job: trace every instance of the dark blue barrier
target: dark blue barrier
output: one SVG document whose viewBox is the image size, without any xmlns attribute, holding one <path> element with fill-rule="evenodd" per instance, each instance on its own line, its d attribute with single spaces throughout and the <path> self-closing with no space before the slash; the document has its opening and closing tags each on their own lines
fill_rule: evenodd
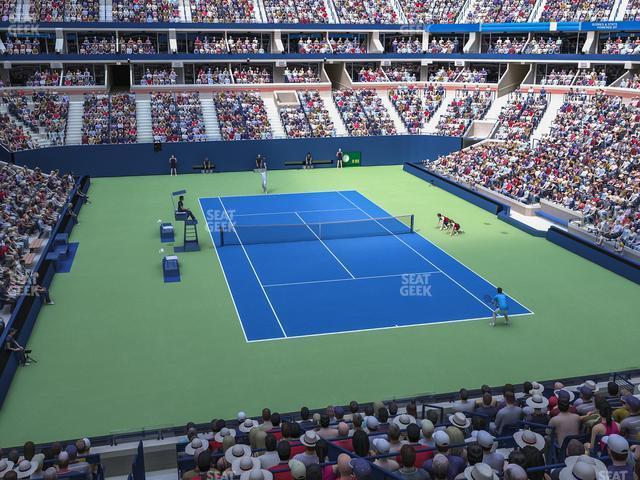
<svg viewBox="0 0 640 480">
<path fill-rule="evenodd" d="M 553 243 L 566 249 L 603 267 L 615 273 L 635 282 L 640 284 L 640 266 L 635 262 L 600 247 L 591 242 L 586 241 L 576 236 L 552 226 L 547 232 L 546 238 Z"/>
<path fill-rule="evenodd" d="M 72 209 L 76 214 L 81 207 L 83 201 L 76 195 L 79 190 L 85 193 L 89 186 L 89 179 L 85 177 L 79 181 L 70 196 L 70 202 L 64 207 L 56 224 L 53 228 L 47 244 L 42 250 L 40 257 L 33 270 L 39 274 L 38 283 L 45 288 L 49 287 L 55 272 L 55 268 L 52 262 L 45 260 L 46 255 L 52 248 L 53 240 L 58 233 L 69 233 L 75 223 L 68 213 Z M 12 329 L 17 329 L 16 340 L 23 346 L 27 345 L 37 317 L 43 303 L 43 298 L 27 293 L 19 298 L 14 307 L 12 313 L 0 338 L 0 345 L 5 345 L 7 336 Z M 0 353 L 0 407 L 2 406 L 18 366 L 18 356 L 4 349 Z"/>
<path fill-rule="evenodd" d="M 131 472 L 131 476 L 133 480 L 145 480 L 146 476 L 145 470 L 144 453 L 143 442 L 139 441 L 136 454 L 132 463 Z"/>
<path fill-rule="evenodd" d="M 194 173 L 193 165 L 201 165 L 205 155 L 215 164 L 215 170 L 220 172 L 252 170 L 255 166 L 255 158 L 259 153 L 266 157 L 269 170 L 285 168 L 285 162 L 302 161 L 310 151 L 315 159 L 335 159 L 335 154 L 339 147 L 344 151 L 361 151 L 362 166 L 399 165 L 406 161 L 418 162 L 428 157 L 432 158 L 459 150 L 461 146 L 461 138 L 424 135 L 397 135 L 393 136 L 258 140 L 237 141 L 231 142 L 165 143 L 158 153 L 151 143 L 119 145 L 82 145 L 57 147 L 19 152 L 15 155 L 16 163 L 32 168 L 39 167 L 45 171 L 54 169 L 94 177 L 169 174 L 168 157 L 173 154 L 178 158 L 178 173 Z M 333 163 L 327 167 L 336 167 Z"/>
<path fill-rule="evenodd" d="M 538 237 L 545 237 L 546 232 L 542 230 L 538 230 L 522 222 L 521 222 L 510 216 L 510 206 L 507 210 L 499 212 L 497 216 L 500 220 L 517 228 L 531 235 Z"/>
<path fill-rule="evenodd" d="M 420 164 L 410 163 L 404 163 L 404 171 L 409 173 L 451 193 L 492 213 L 497 214 L 505 209 L 508 215 L 508 207 L 479 193 L 446 178 L 429 171 Z"/>
</svg>

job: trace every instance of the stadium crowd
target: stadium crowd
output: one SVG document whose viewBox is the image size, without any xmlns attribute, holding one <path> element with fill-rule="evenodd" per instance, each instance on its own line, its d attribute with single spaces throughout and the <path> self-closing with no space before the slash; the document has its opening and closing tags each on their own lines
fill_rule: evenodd
<svg viewBox="0 0 640 480">
<path fill-rule="evenodd" d="M 111 144 L 135 143 L 137 138 L 135 95 L 122 93 L 113 95 L 99 94 L 85 94 L 83 109 L 82 144 Z"/>
<path fill-rule="evenodd" d="M 524 49 L 527 42 L 527 40 L 524 36 L 519 39 L 514 37 L 513 40 L 508 37 L 504 40 L 500 37 L 494 42 L 490 43 L 487 53 L 498 54 L 519 54 L 524 53 Z"/>
<path fill-rule="evenodd" d="M 34 91 L 30 97 L 23 93 L 16 91 L 4 91 L 1 95 L 2 104 L 7 105 L 8 113 L 33 133 L 37 133 L 42 129 L 52 145 L 63 145 L 64 141 L 69 104 L 69 100 L 67 96 L 45 91 Z"/>
<path fill-rule="evenodd" d="M 589 70 L 579 70 L 575 80 L 574 85 L 579 86 L 595 86 L 602 87 L 606 86 L 607 82 L 607 76 L 604 70 L 602 70 L 599 72 L 594 69 Z"/>
<path fill-rule="evenodd" d="M 544 6 L 539 21 L 544 22 L 598 21 L 603 21 L 608 19 L 614 4 L 614 0 L 578 0 L 570 2 L 563 0 L 548 0 Z"/>
<path fill-rule="evenodd" d="M 64 75 L 62 82 L 63 86 L 90 86 L 96 84 L 95 78 L 86 66 L 84 70 L 79 68 L 65 70 Z"/>
<path fill-rule="evenodd" d="M 172 67 L 171 69 L 162 67 L 155 67 L 153 68 L 147 68 L 142 76 L 140 80 L 140 85 L 175 85 L 177 82 L 177 72 Z"/>
<path fill-rule="evenodd" d="M 364 67 L 364 66 L 360 68 L 354 81 L 361 82 L 388 82 L 387 78 L 382 67 L 370 67 L 372 66 Z"/>
<path fill-rule="evenodd" d="M 271 139 L 272 135 L 270 123 L 262 99 L 258 92 L 220 92 L 214 93 L 214 103 L 217 113 L 220 130 L 223 140 L 248 140 Z"/>
<path fill-rule="evenodd" d="M 268 71 L 266 67 L 258 68 L 260 67 L 250 67 L 241 66 L 240 68 L 236 67 L 233 71 L 232 76 L 233 74 L 234 83 L 239 84 L 256 84 L 273 83 L 272 74 Z"/>
<path fill-rule="evenodd" d="M 275 23 L 328 23 L 329 17 L 324 0 L 303 0 L 299 1 L 287 0 L 263 0 L 268 22 Z"/>
<path fill-rule="evenodd" d="M 404 86 L 390 90 L 388 93 L 390 100 L 398 112 L 409 133 L 414 134 L 420 133 L 420 131 L 431 118 L 441 103 L 445 93 L 444 87 L 440 85 L 429 84 L 424 89 L 414 86 Z"/>
<path fill-rule="evenodd" d="M 539 82 L 542 85 L 562 85 L 567 86 L 572 84 L 576 75 L 576 74 L 572 69 L 568 70 L 563 69 L 559 71 L 553 69 L 548 73 L 543 75 Z"/>
<path fill-rule="evenodd" d="M 228 52 L 226 43 L 224 37 L 212 35 L 210 38 L 207 34 L 201 39 L 199 35 L 194 38 L 192 49 L 193 53 L 198 54 L 225 54 Z"/>
<path fill-rule="evenodd" d="M 416 64 L 398 64 L 391 67 L 384 67 L 383 69 L 386 75 L 390 81 L 399 82 L 415 82 L 419 80 L 420 72 L 420 66 Z"/>
<path fill-rule="evenodd" d="M 178 0 L 113 0 L 112 5 L 112 15 L 113 21 L 132 23 L 143 23 L 176 22 L 180 21 L 180 10 Z"/>
<path fill-rule="evenodd" d="M 380 0 L 334 0 L 335 9 L 341 24 L 342 23 L 361 24 L 365 23 L 382 24 L 394 24 L 399 22 L 398 15 L 391 3 Z"/>
<path fill-rule="evenodd" d="M 60 175 L 56 170 L 46 175 L 38 169 L 32 170 L 4 163 L 0 168 L 0 196 L 3 206 L 0 216 L 1 221 L 0 232 L 0 303 L 13 306 L 19 297 L 25 294 L 25 288 L 29 287 L 36 278 L 30 270 L 32 261 L 28 257 L 33 251 L 30 245 L 31 240 L 49 233 L 59 218 L 60 211 L 67 202 L 75 182 L 71 175 Z M 0 139 L 5 134 L 4 127 L 0 132 Z M 0 114 L 0 125 L 3 122 Z M 2 459 L 0 464 L 7 461 Z M 3 476 L 7 473 L 2 471 Z"/>
<path fill-rule="evenodd" d="M 467 13 L 466 23 L 498 23 L 527 22 L 535 4 L 535 0 L 505 0 L 501 1 L 489 0 L 476 0 Z"/>
<path fill-rule="evenodd" d="M 391 45 L 391 52 L 394 53 L 404 54 L 405 53 L 420 53 L 422 50 L 422 43 L 421 39 L 416 36 L 410 36 L 406 38 L 403 37 L 399 39 L 397 37 L 392 40 Z"/>
<path fill-rule="evenodd" d="M 640 37 L 629 36 L 625 38 L 618 37 L 617 39 L 608 38 L 601 47 L 601 54 L 620 55 L 631 55 L 640 54 Z"/>
<path fill-rule="evenodd" d="M 265 53 L 265 50 L 263 46 L 259 41 L 257 37 L 252 38 L 254 39 L 249 39 L 249 37 L 241 38 L 237 38 L 229 37 L 227 41 L 229 53 L 234 54 L 252 54 Z"/>
<path fill-rule="evenodd" d="M 115 36 L 112 35 L 110 38 L 99 38 L 95 36 L 93 38 L 85 37 L 80 45 L 79 52 L 81 54 L 89 54 L 93 55 L 100 54 L 113 54 L 117 53 Z"/>
<path fill-rule="evenodd" d="M 228 84 L 232 83 L 231 72 L 226 68 L 222 69 L 219 67 L 212 68 L 211 66 L 206 68 L 202 67 L 198 69 L 195 81 L 196 84 L 206 85 L 219 84 Z"/>
<path fill-rule="evenodd" d="M 374 90 L 338 90 L 333 92 L 334 100 L 346 127 L 350 134 L 354 136 L 379 135 L 396 135 L 396 130 L 392 120 L 385 108 L 380 97 L 379 98 Z"/>
<path fill-rule="evenodd" d="M 330 37 L 329 42 L 332 49 L 334 53 L 339 54 L 352 54 L 367 53 L 366 42 L 360 41 L 356 38 L 344 37 Z"/>
<path fill-rule="evenodd" d="M 336 135 L 335 127 L 328 111 L 325 106 L 323 101 L 318 91 L 312 90 L 306 91 L 298 91 L 298 95 L 302 108 L 306 115 L 310 125 L 311 131 L 313 137 L 330 137 Z"/>
<path fill-rule="evenodd" d="M 549 36 L 546 40 L 541 37 L 535 37 L 525 46 L 524 53 L 527 54 L 557 54 L 561 53 L 562 39 L 559 38 L 555 40 Z"/>
<path fill-rule="evenodd" d="M 320 79 L 318 71 L 313 69 L 310 65 L 305 70 L 303 67 L 297 68 L 289 69 L 289 67 L 285 67 L 284 74 L 284 78 L 286 83 L 309 83 L 320 82 Z"/>
<path fill-rule="evenodd" d="M 331 53 L 331 48 L 328 42 L 324 37 L 320 38 L 316 37 L 316 38 L 307 37 L 306 39 L 300 38 L 297 45 L 297 53 L 304 54 L 318 54 Z"/>
<path fill-rule="evenodd" d="M 494 138 L 502 140 L 509 140 L 526 141 L 530 138 L 545 112 L 548 105 L 548 96 L 544 93 L 540 94 L 536 94 L 529 92 L 525 94 L 517 90 L 510 95 L 509 102 L 503 106 L 498 118 L 498 122 Z"/>
<path fill-rule="evenodd" d="M 640 89 L 640 74 L 636 73 L 634 73 L 628 77 L 621 80 L 618 86 L 621 88 L 623 88 Z"/>
<path fill-rule="evenodd" d="M 407 19 L 411 23 L 422 23 L 426 24 L 439 23 L 455 23 L 462 7 L 461 2 L 452 2 L 445 0 L 439 0 L 431 2 L 420 0 L 401 0 L 400 3 Z"/>
<path fill-rule="evenodd" d="M 133 38 L 123 39 L 120 40 L 120 53 L 128 55 L 133 54 L 146 54 L 146 55 L 158 53 L 156 48 L 148 36 L 144 41 L 140 36 L 136 39 Z"/>
<path fill-rule="evenodd" d="M 584 224 L 604 240 L 613 241 L 633 249 L 640 249 L 640 240 L 637 235 L 640 224 L 640 157 L 638 151 L 640 128 L 640 99 L 625 104 L 621 98 L 599 92 L 591 97 L 582 91 L 572 91 L 567 97 L 551 127 L 549 135 L 543 137 L 533 150 L 525 143 L 511 142 L 504 144 L 491 143 L 468 149 L 437 159 L 428 167 L 468 183 L 481 185 L 528 204 L 544 199 L 581 213 Z"/>
<path fill-rule="evenodd" d="M 30 134 L 19 125 L 7 114 L 0 114 L 0 143 L 10 151 L 13 152 L 37 148 L 38 146 L 37 142 L 32 138 Z"/>
<path fill-rule="evenodd" d="M 201 23 L 244 23 L 255 22 L 253 1 L 249 0 L 190 0 L 192 22 Z"/>
<path fill-rule="evenodd" d="M 478 120 L 484 118 L 493 100 L 493 94 L 489 89 L 483 90 L 477 88 L 472 91 L 465 89 L 456 91 L 455 97 L 447 107 L 446 111 L 442 114 L 435 131 L 440 135 L 459 136 L 463 136 L 473 120 Z"/>
<path fill-rule="evenodd" d="M 427 48 L 427 53 L 436 54 L 444 53 L 448 54 L 455 53 L 460 53 L 460 46 L 457 38 L 453 39 L 433 38 L 429 44 Z"/>
<path fill-rule="evenodd" d="M 31 75 L 29 75 L 26 81 L 26 86 L 42 87 L 43 86 L 59 86 L 61 79 L 61 74 L 59 70 L 54 69 L 54 70 L 45 69 L 43 70 L 38 70 L 34 71 Z"/>
<path fill-rule="evenodd" d="M 152 93 L 151 100 L 152 133 L 154 142 L 198 142 L 207 140 L 203 115 L 198 92 L 183 92 L 181 93 Z"/>
<path fill-rule="evenodd" d="M 11 35 L 7 35 L 3 42 L 5 49 L 4 53 L 7 55 L 38 55 L 40 52 L 40 42 L 37 38 L 23 37 L 14 37 Z"/>
</svg>

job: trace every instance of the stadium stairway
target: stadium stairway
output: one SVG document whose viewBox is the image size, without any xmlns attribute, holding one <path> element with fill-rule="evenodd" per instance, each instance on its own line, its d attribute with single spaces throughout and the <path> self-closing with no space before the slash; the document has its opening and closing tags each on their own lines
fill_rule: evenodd
<svg viewBox="0 0 640 480">
<path fill-rule="evenodd" d="M 149 98 L 143 99 L 136 96 L 136 112 L 137 134 L 137 141 L 140 143 L 149 142 L 153 142 L 152 124 L 150 102 Z"/>
<path fill-rule="evenodd" d="M 203 116 L 206 130 L 207 140 L 212 141 L 221 140 L 221 135 L 216 111 L 213 102 L 213 98 L 201 98 L 200 102 L 201 102 Z"/>
<path fill-rule="evenodd" d="M 253 10 L 256 16 L 257 20 L 257 22 L 266 22 L 267 18 L 263 2 L 259 0 L 252 0 L 253 2 L 254 9 Z"/>
<path fill-rule="evenodd" d="M 629 0 L 616 0 L 614 3 L 609 20 L 614 21 L 618 19 L 621 21 L 624 19 L 624 15 L 626 11 L 627 7 L 629 3 Z"/>
<path fill-rule="evenodd" d="M 19 2 L 17 9 L 18 15 L 17 21 L 24 22 L 31 22 L 30 11 L 30 0 L 23 0 Z"/>
<path fill-rule="evenodd" d="M 395 127 L 398 134 L 407 134 L 408 132 L 406 126 L 400 117 L 398 112 L 389 98 L 386 91 L 376 91 L 376 93 L 381 99 L 383 105 L 388 112 L 390 117 L 393 121 Z"/>
<path fill-rule="evenodd" d="M 549 103 L 545 112 L 537 127 L 532 135 L 531 139 L 540 139 L 544 135 L 550 133 L 551 127 L 557 115 L 559 108 L 563 105 L 564 99 L 562 94 L 552 94 Z"/>
<path fill-rule="evenodd" d="M 447 107 L 452 101 L 453 96 L 445 96 L 442 101 L 440 105 L 434 114 L 424 127 L 422 128 L 421 133 L 426 134 L 436 134 L 436 128 L 439 122 L 442 115 L 446 113 Z"/>
<path fill-rule="evenodd" d="M 82 132 L 83 114 L 84 110 L 82 97 L 75 98 L 70 98 L 66 132 L 65 141 L 65 145 L 78 145 L 82 143 Z"/>
<path fill-rule="evenodd" d="M 347 136 L 348 134 L 347 130 L 340 114 L 337 109 L 331 91 L 321 91 L 320 96 L 322 99 L 325 107 L 328 112 L 331 119 L 335 127 L 337 136 Z"/>
<path fill-rule="evenodd" d="M 105 22 L 110 22 L 113 20 L 112 1 L 113 0 L 105 0 L 104 3 Z"/>
<path fill-rule="evenodd" d="M 40 128 L 38 132 L 35 132 L 28 127 L 20 120 L 16 116 L 9 114 L 7 105 L 3 104 L 0 107 L 0 114 L 8 114 L 11 119 L 15 124 L 20 126 L 24 131 L 28 132 L 35 141 L 39 148 L 47 147 L 51 146 L 51 142 L 42 128 Z M 34 106 L 29 100 L 28 105 L 31 110 Z"/>
<path fill-rule="evenodd" d="M 181 22 L 185 22 L 190 23 L 192 22 L 190 2 L 187 0 L 179 0 L 179 6 L 180 16 Z"/>
<path fill-rule="evenodd" d="M 281 138 L 286 138 L 286 134 L 279 115 L 278 109 L 272 92 L 266 92 L 261 94 L 265 108 L 271 127 L 274 139 Z"/>
<path fill-rule="evenodd" d="M 494 98 L 494 99 L 489 109 L 484 117 L 484 120 L 489 120 L 494 122 L 497 122 L 500 113 L 503 107 L 508 104 L 509 100 L 509 95 L 504 95 L 498 98 Z"/>
</svg>

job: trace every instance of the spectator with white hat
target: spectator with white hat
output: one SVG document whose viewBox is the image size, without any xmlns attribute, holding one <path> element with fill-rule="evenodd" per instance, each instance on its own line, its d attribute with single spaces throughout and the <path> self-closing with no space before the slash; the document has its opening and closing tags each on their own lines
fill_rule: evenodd
<svg viewBox="0 0 640 480">
<path fill-rule="evenodd" d="M 187 446 L 186 444 L 184 452 L 188 455 L 192 455 L 195 458 L 197 454 L 203 451 L 208 450 L 209 446 L 208 442 L 205 441 L 195 436 Z"/>
<path fill-rule="evenodd" d="M 547 414 L 549 402 L 543 395 L 536 393 L 526 399 L 524 410 L 525 416 L 525 421 L 544 425 L 548 424 L 549 419 Z"/>
<path fill-rule="evenodd" d="M 259 423 L 255 420 L 250 418 L 247 418 L 241 422 L 238 427 L 238 430 L 243 433 L 248 433 L 253 429 L 258 427 Z"/>
<path fill-rule="evenodd" d="M 456 412 L 448 417 L 450 425 L 445 430 L 449 437 L 450 444 L 455 445 L 461 445 L 465 443 L 465 439 L 469 436 L 467 432 L 471 424 L 471 419 L 461 412 Z M 462 447 L 453 447 L 451 453 L 454 455 L 461 456 L 462 452 Z"/>
<path fill-rule="evenodd" d="M 607 468 L 602 461 L 596 459 L 586 455 L 567 457 L 565 460 L 565 466 L 559 473 L 559 480 L 573 480 L 577 479 L 586 480 L 605 480 L 609 478 Z"/>
<path fill-rule="evenodd" d="M 306 477 L 306 468 L 305 464 L 298 460 L 292 459 L 289 463 L 289 467 L 291 475 L 292 480 L 304 480 Z"/>
<path fill-rule="evenodd" d="M 412 416 L 407 414 L 402 414 L 397 416 L 393 419 L 393 423 L 397 424 L 401 430 L 406 430 L 409 424 L 416 423 L 416 419 Z"/>
<path fill-rule="evenodd" d="M 251 456 L 251 448 L 247 445 L 239 444 L 234 445 L 225 452 L 225 459 L 231 464 L 237 460 L 247 456 Z"/>
<path fill-rule="evenodd" d="M 535 448 L 540 451 L 544 450 L 546 443 L 543 436 L 533 431 L 529 430 L 519 430 L 513 434 L 514 441 L 520 448 L 524 448 L 530 446 Z"/>
<path fill-rule="evenodd" d="M 305 447 L 305 451 L 301 453 L 294 456 L 293 460 L 301 461 L 305 467 L 311 464 L 315 463 L 319 463 L 319 460 L 315 450 L 317 442 L 319 438 L 316 432 L 312 430 L 308 430 L 300 438 L 300 443 Z"/>
<path fill-rule="evenodd" d="M 0 458 L 0 478 L 3 478 L 7 472 L 12 471 L 14 464 L 14 463 L 7 459 L 2 458 L 1 460 Z"/>
<path fill-rule="evenodd" d="M 498 477 L 494 470 L 488 465 L 483 463 L 479 463 L 477 464 L 466 468 L 464 472 L 464 476 L 466 480 L 498 480 Z"/>
<path fill-rule="evenodd" d="M 244 457 L 235 460 L 232 464 L 231 469 L 234 475 L 241 475 L 246 472 L 250 472 L 252 470 L 260 469 L 260 463 L 258 459 L 254 457 L 248 456 L 242 456 Z"/>
</svg>

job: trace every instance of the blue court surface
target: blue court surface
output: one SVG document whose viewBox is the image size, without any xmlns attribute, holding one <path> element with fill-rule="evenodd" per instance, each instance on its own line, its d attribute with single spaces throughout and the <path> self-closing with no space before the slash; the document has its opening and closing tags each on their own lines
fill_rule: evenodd
<svg viewBox="0 0 640 480">
<path fill-rule="evenodd" d="M 200 204 L 238 314 L 245 337 L 249 342 L 490 318 L 492 313 L 491 299 L 495 293 L 495 287 L 413 230 L 411 216 L 391 218 L 388 213 L 356 191 L 329 192 L 202 198 Z M 533 313 L 511 298 L 509 315 L 525 315 Z"/>
</svg>

